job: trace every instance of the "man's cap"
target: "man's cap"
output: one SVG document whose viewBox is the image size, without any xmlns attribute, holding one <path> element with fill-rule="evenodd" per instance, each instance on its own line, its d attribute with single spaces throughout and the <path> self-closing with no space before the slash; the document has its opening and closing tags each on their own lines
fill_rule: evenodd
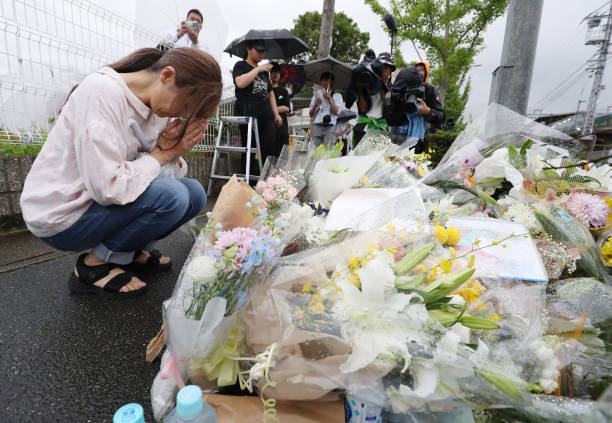
<svg viewBox="0 0 612 423">
<path fill-rule="evenodd" d="M 279 63 L 275 62 L 273 62 L 272 65 L 270 72 L 276 72 L 281 73 L 281 67 Z"/>
<path fill-rule="evenodd" d="M 394 72 L 396 69 L 394 57 L 389 53 L 385 52 L 378 54 L 377 60 L 382 63 L 391 67 Z"/>
<path fill-rule="evenodd" d="M 258 51 L 267 51 L 267 47 L 265 45 L 263 40 L 254 40 L 250 42 L 247 45 L 248 48 L 254 48 Z"/>
</svg>

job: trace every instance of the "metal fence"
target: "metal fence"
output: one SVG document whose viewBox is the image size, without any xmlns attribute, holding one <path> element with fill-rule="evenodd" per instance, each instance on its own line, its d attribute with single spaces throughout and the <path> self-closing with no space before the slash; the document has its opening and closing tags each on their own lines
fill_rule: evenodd
<svg viewBox="0 0 612 423">
<path fill-rule="evenodd" d="M 139 48 L 155 46 L 161 40 L 159 36 L 86 0 L 0 0 L 0 143 L 41 143 L 45 141 L 56 114 L 71 87 L 91 72 L 107 63 L 111 63 Z M 220 114 L 230 114 L 233 107 L 231 77 L 224 75 L 224 100 L 220 109 Z M 213 151 L 216 120 L 211 120 L 209 132 L 194 151 Z"/>
</svg>

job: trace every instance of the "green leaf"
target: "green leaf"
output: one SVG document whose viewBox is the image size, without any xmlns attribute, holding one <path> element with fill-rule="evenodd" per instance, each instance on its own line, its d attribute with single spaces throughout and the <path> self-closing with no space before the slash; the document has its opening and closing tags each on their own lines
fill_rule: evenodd
<svg viewBox="0 0 612 423">
<path fill-rule="evenodd" d="M 508 149 L 510 162 L 515 168 L 520 169 L 524 168 L 527 164 L 525 159 L 513 145 L 509 145 Z"/>
<path fill-rule="evenodd" d="M 527 150 L 534 144 L 533 140 L 529 139 L 521 146 L 520 153 L 522 155 L 526 155 Z"/>
<path fill-rule="evenodd" d="M 202 229 L 203 228 L 195 225 L 192 225 L 188 227 L 192 228 L 191 229 L 195 231 L 196 235 L 199 235 L 201 233 Z"/>
<path fill-rule="evenodd" d="M 559 179 L 559 175 L 557 173 L 554 169 L 543 169 L 542 172 L 546 178 L 553 179 Z"/>
</svg>

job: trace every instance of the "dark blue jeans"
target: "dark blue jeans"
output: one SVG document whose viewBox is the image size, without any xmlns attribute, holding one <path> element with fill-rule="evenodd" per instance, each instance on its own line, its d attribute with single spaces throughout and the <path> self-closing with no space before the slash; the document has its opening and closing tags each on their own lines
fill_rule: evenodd
<svg viewBox="0 0 612 423">
<path fill-rule="evenodd" d="M 156 178 L 150 185 L 134 202 L 123 205 L 104 206 L 94 202 L 80 218 L 69 228 L 51 237 L 41 238 L 45 243 L 59 250 L 76 251 L 92 248 L 92 252 L 101 260 L 118 264 L 127 264 L 133 261 L 135 250 L 151 248 L 155 240 L 162 239 L 199 214 L 206 202 L 206 194 L 200 183 L 193 179 Z"/>
</svg>

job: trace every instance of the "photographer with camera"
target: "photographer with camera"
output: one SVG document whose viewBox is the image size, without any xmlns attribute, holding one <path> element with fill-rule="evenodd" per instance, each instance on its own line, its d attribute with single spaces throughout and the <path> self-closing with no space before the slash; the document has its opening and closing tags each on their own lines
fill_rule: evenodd
<svg viewBox="0 0 612 423">
<path fill-rule="evenodd" d="M 186 21 L 182 21 L 178 29 L 173 29 L 169 31 L 162 42 L 156 47 L 165 51 L 173 48 L 182 47 L 186 47 L 197 48 L 206 52 L 209 52 L 208 47 L 198 41 L 199 34 L 202 28 L 203 20 L 203 14 L 197 9 L 191 9 L 187 14 Z"/>
<path fill-rule="evenodd" d="M 437 98 L 439 101 L 439 95 L 437 87 L 429 83 L 430 70 L 427 62 L 422 61 L 416 62 L 413 66 L 421 73 L 422 79 L 424 84 L 430 86 L 429 90 L 434 90 Z M 442 117 L 431 119 L 426 122 L 426 133 L 434 133 L 437 129 L 442 129 L 442 125 L 444 121 L 444 116 L 440 116 Z"/>
<path fill-rule="evenodd" d="M 311 125 L 311 139 L 316 147 L 324 143 L 328 147 L 335 139 L 335 128 L 337 117 L 342 109 L 343 99 L 341 94 L 333 92 L 334 75 L 330 72 L 325 72 L 321 74 L 319 82 L 321 89 L 314 93 L 309 106 L 309 116 L 314 119 Z"/>
<path fill-rule="evenodd" d="M 381 53 L 375 59 L 371 60 L 372 51 L 368 49 L 369 57 L 367 53 L 363 60 L 365 61 L 354 67 L 349 88 L 347 91 L 347 107 L 351 107 L 354 101 L 357 100 L 359 116 L 357 123 L 353 130 L 353 147 L 356 146 L 368 130 L 376 129 L 386 131 L 387 129 L 385 120 L 383 114 L 383 106 L 386 94 L 389 89 L 391 74 L 396 68 L 394 62 L 394 58 L 388 53 Z"/>
<path fill-rule="evenodd" d="M 388 125 L 393 127 L 391 133 L 393 143 L 402 144 L 408 140 L 413 139 L 416 153 L 426 152 L 427 148 L 424 138 L 426 131 L 426 123 L 429 122 L 436 125 L 441 125 L 444 117 L 443 107 L 439 100 L 437 90 L 430 84 L 423 83 L 422 74 L 417 68 L 410 66 L 402 69 L 397 76 L 385 104 L 384 115 Z"/>
</svg>

